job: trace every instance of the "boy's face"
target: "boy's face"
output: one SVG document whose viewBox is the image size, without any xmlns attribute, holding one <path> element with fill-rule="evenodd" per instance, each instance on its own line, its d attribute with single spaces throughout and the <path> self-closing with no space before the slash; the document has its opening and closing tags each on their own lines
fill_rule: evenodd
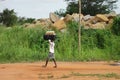
<svg viewBox="0 0 120 80">
<path fill-rule="evenodd" d="M 54 40 L 51 40 L 51 42 L 54 42 Z"/>
</svg>

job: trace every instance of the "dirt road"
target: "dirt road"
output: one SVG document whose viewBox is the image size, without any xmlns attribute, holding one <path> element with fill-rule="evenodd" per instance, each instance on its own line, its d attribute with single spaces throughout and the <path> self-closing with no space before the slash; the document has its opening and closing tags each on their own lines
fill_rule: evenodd
<svg viewBox="0 0 120 80">
<path fill-rule="evenodd" d="M 57 62 L 58 66 L 57 68 L 53 68 L 54 64 L 51 62 L 49 62 L 47 67 L 45 68 L 44 68 L 41 66 L 45 63 L 43 62 L 37 62 L 35 63 L 20 63 L 0 64 L 0 80 L 120 80 L 120 66 L 116 65 L 112 64 L 114 63 L 102 62 Z"/>
</svg>

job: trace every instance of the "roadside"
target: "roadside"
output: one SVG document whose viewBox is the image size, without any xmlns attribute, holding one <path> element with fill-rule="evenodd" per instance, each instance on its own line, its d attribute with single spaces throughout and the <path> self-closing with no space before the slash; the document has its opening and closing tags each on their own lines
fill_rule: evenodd
<svg viewBox="0 0 120 80">
<path fill-rule="evenodd" d="M 57 62 L 58 66 L 57 68 L 53 68 L 54 64 L 51 62 L 47 64 L 49 65 L 45 68 L 44 68 L 41 66 L 45 63 L 43 62 L 38 62 L 34 63 L 20 63 L 4 64 L 0 64 L 0 79 L 3 80 L 74 80 L 72 79 L 77 80 L 120 80 L 120 66 L 116 65 L 112 65 L 115 63 L 101 62 Z"/>
</svg>

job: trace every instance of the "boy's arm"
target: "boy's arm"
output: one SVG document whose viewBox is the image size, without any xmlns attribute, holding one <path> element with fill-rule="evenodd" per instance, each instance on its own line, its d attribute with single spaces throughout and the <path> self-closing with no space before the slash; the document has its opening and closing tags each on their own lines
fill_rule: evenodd
<svg viewBox="0 0 120 80">
<path fill-rule="evenodd" d="M 48 40 L 50 44 L 51 42 L 50 38 L 49 40 Z"/>
</svg>

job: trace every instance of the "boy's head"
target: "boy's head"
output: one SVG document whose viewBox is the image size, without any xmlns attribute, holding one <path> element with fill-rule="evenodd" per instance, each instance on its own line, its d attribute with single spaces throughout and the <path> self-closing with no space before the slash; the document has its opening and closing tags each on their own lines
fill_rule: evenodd
<svg viewBox="0 0 120 80">
<path fill-rule="evenodd" d="M 54 42 L 54 40 L 51 40 L 51 42 Z"/>
</svg>

